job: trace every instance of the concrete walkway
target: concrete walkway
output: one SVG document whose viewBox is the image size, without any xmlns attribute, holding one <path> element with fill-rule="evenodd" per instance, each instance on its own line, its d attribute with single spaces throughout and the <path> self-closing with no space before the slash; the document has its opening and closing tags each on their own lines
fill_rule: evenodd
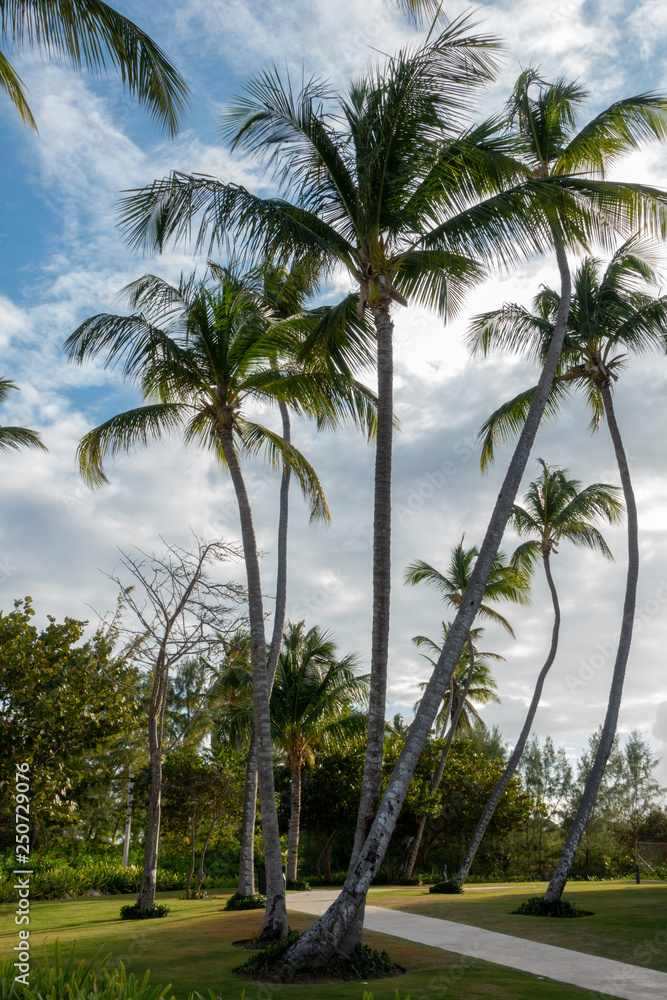
<svg viewBox="0 0 667 1000">
<path fill-rule="evenodd" d="M 577 986 L 609 996 L 633 1000 L 667 1000 L 667 974 L 649 969 L 490 931 L 459 923 L 367 905 L 364 928 L 462 955 L 524 971 L 542 977 Z M 287 908 L 318 916 L 323 913 L 339 893 L 335 890 L 318 890 L 287 895 Z"/>
</svg>

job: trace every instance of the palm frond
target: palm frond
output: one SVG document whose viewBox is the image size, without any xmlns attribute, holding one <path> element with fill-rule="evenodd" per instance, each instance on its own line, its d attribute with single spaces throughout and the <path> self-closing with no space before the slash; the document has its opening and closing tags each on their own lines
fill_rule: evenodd
<svg viewBox="0 0 667 1000">
<path fill-rule="evenodd" d="M 498 407 L 484 423 L 477 436 L 483 442 L 480 462 L 482 470 L 486 470 L 495 459 L 495 448 L 498 443 L 507 443 L 520 435 L 535 391 L 534 386 Z M 556 380 L 553 385 L 545 407 L 543 422 L 558 415 L 564 398 L 569 391 L 568 384 Z"/>
<path fill-rule="evenodd" d="M 616 102 L 587 123 L 568 143 L 558 158 L 555 170 L 564 173 L 577 173 L 585 171 L 593 171 L 603 176 L 609 166 L 613 165 L 620 156 L 637 148 L 646 140 L 667 138 L 667 101 L 664 96 L 654 93 L 645 93 Z"/>
<path fill-rule="evenodd" d="M 184 418 L 184 407 L 177 403 L 159 403 L 141 407 L 116 415 L 86 434 L 82 439 L 77 450 L 77 461 L 81 475 L 91 488 L 99 487 L 108 482 L 104 469 L 104 460 L 108 457 L 113 459 L 122 454 L 126 454 L 136 446 L 146 446 L 150 440 L 160 440 L 165 435 L 182 425 Z"/>
<path fill-rule="evenodd" d="M 36 448 L 44 451 L 48 450 L 42 441 L 39 433 L 26 428 L 9 426 L 0 426 L 0 451 L 7 452 L 11 450 L 18 450 L 24 448 Z"/>
<path fill-rule="evenodd" d="M 2 51 L 0 51 L 0 88 L 6 92 L 9 98 L 21 117 L 24 124 L 37 131 L 37 126 L 29 106 L 24 87 L 23 82 L 11 65 Z"/>
<path fill-rule="evenodd" d="M 77 69 L 85 68 L 97 74 L 104 72 L 110 64 L 117 71 L 129 92 L 148 108 L 151 115 L 171 137 L 177 133 L 179 122 L 187 106 L 189 90 L 182 77 L 155 42 L 134 23 L 101 0 L 9 0 L 3 0 L 0 10 L 0 30 L 16 51 L 38 48 L 50 61 L 65 61 Z"/>
<path fill-rule="evenodd" d="M 244 449 L 250 454 L 263 452 L 275 469 L 287 466 L 294 475 L 311 509 L 311 520 L 331 520 L 323 489 L 315 471 L 302 454 L 282 437 L 265 427 L 250 421 L 244 420 L 241 429 L 241 438 Z"/>
</svg>

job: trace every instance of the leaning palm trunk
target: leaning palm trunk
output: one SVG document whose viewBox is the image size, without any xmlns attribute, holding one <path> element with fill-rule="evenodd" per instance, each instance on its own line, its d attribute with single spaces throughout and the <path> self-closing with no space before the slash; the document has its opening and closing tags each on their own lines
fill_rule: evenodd
<svg viewBox="0 0 667 1000">
<path fill-rule="evenodd" d="M 474 651 L 472 637 L 469 632 L 468 640 L 470 663 L 462 693 L 452 717 L 444 748 L 436 769 L 430 783 L 430 791 L 435 792 L 439 787 L 443 776 L 453 740 L 462 713 L 472 680 L 475 666 Z M 405 867 L 404 874 L 406 878 L 411 878 L 415 867 L 427 819 L 426 813 L 420 819 L 417 831 L 410 846 L 410 851 Z"/>
<path fill-rule="evenodd" d="M 621 702 L 625 672 L 632 638 L 639 568 L 638 527 L 636 503 L 626 456 L 616 420 L 608 377 L 603 377 L 600 387 L 607 421 L 612 440 L 619 469 L 627 514 L 628 530 L 628 564 L 622 622 L 613 674 L 607 711 L 594 761 L 574 820 L 560 859 L 544 897 L 548 901 L 558 901 L 561 897 L 587 823 L 591 815 L 613 744 Z"/>
<path fill-rule="evenodd" d="M 340 895 L 321 918 L 290 948 L 285 957 L 287 964 L 319 964 L 327 962 L 338 950 L 365 898 L 370 884 L 380 865 L 402 807 L 408 787 L 483 596 L 526 466 L 556 374 L 566 329 L 571 293 L 571 281 L 565 250 L 560 240 L 556 239 L 556 254 L 561 280 L 561 294 L 553 336 L 542 372 L 522 430 L 500 491 L 468 586 L 391 777 L 369 834 L 355 864 L 351 867 Z"/>
<path fill-rule="evenodd" d="M 153 906 L 155 899 L 161 810 L 163 720 L 168 686 L 168 669 L 164 659 L 164 651 L 160 650 L 156 664 L 156 677 L 151 696 L 148 717 L 149 755 L 150 769 L 150 786 L 146 830 L 144 845 L 144 864 L 141 885 L 137 901 L 139 908 L 147 911 Z"/>
<path fill-rule="evenodd" d="M 218 433 L 234 487 L 239 508 L 248 591 L 248 604 L 250 624 L 254 730 L 255 734 L 258 781 L 262 816 L 262 833 L 267 879 L 267 900 L 264 923 L 260 940 L 264 943 L 284 939 L 287 933 L 287 921 L 279 829 L 275 798 L 269 702 L 269 680 L 267 671 L 263 608 L 259 562 L 251 510 L 243 477 L 234 447 L 232 426 L 224 423 Z"/>
<path fill-rule="evenodd" d="M 301 800 L 301 760 L 297 755 L 290 759 L 291 795 L 291 801 L 290 820 L 288 840 L 288 854 L 286 876 L 287 880 L 296 880 L 298 875 L 298 858 Z"/>
<path fill-rule="evenodd" d="M 465 882 L 481 842 L 494 814 L 499 802 L 519 764 L 539 705 L 545 680 L 555 659 L 558 645 L 560 625 L 560 607 L 550 568 L 550 554 L 547 550 L 543 554 L 543 563 L 551 595 L 554 612 L 554 620 L 551 644 L 547 658 L 538 676 L 532 700 L 522 729 L 509 761 L 490 797 L 470 841 L 465 858 L 455 878 L 456 882 L 461 886 Z"/>
<path fill-rule="evenodd" d="M 367 738 L 362 788 L 350 866 L 352 871 L 374 820 L 380 800 L 385 722 L 390 606 L 391 566 L 391 490 L 393 411 L 393 322 L 390 315 L 391 298 L 384 296 L 372 302 L 372 309 L 376 329 L 378 386 L 376 452 L 374 490 L 372 642 L 371 647 L 371 684 L 369 697 Z M 359 911 L 341 947 L 342 954 L 349 954 L 360 940 L 363 924 L 363 899 Z"/>
<path fill-rule="evenodd" d="M 288 466 L 283 466 L 280 493 L 275 610 L 272 638 L 267 661 L 267 672 L 269 680 L 269 694 L 273 683 L 283 635 L 286 606 L 287 578 L 287 545 L 289 490 L 291 472 Z M 238 893 L 251 896 L 255 891 L 254 866 L 254 837 L 256 814 L 257 782 L 257 766 L 254 727 L 248 751 L 244 791 L 240 852 Z M 281 401 L 279 405 L 282 419 L 282 435 L 285 441 L 291 443 L 291 424 L 287 405 Z"/>
</svg>

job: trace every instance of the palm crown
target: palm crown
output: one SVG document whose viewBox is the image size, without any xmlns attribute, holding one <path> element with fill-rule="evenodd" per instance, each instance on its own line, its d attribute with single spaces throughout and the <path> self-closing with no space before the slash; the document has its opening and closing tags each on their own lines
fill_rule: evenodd
<svg viewBox="0 0 667 1000">
<path fill-rule="evenodd" d="M 373 431 L 373 394 L 361 386 L 331 372 L 304 371 L 294 363 L 277 364 L 293 355 L 297 335 L 304 323 L 301 315 L 294 324 L 269 321 L 266 308 L 246 281 L 228 272 L 214 285 L 193 276 L 174 287 L 151 274 L 125 289 L 131 305 L 143 307 L 141 312 L 130 317 L 102 315 L 93 317 L 72 334 L 65 346 L 70 359 L 80 362 L 103 353 L 106 366 L 121 366 L 124 376 L 138 384 L 148 404 L 111 418 L 84 437 L 78 451 L 81 472 L 92 486 L 107 480 L 102 461 L 180 427 L 187 442 L 193 441 L 214 451 L 221 463 L 226 463 L 218 432 L 230 427 L 238 449 L 251 454 L 264 450 L 272 463 L 287 462 L 309 499 L 315 516 L 329 516 L 317 475 L 301 453 L 279 435 L 246 416 L 248 401 L 285 402 L 298 414 L 315 415 L 322 424 L 333 424 L 347 415 Z"/>
<path fill-rule="evenodd" d="M 556 415 L 572 388 L 582 389 L 592 413 L 590 430 L 599 428 L 604 411 L 601 389 L 603 382 L 612 385 L 616 381 L 629 353 L 643 354 L 652 349 L 664 350 L 667 343 L 667 296 L 655 297 L 647 292 L 657 281 L 658 276 L 652 262 L 654 255 L 651 244 L 634 236 L 618 248 L 605 270 L 596 258 L 586 258 L 577 270 L 563 349 L 546 413 L 547 417 Z M 541 361 L 549 349 L 560 299 L 556 290 L 544 287 L 534 299 L 532 311 L 517 304 L 506 305 L 502 309 L 474 317 L 467 342 L 474 353 L 487 354 L 493 347 L 527 355 L 532 359 Z M 496 444 L 514 436 L 521 427 L 534 393 L 533 387 L 519 394 L 496 410 L 485 422 L 480 432 L 483 439 L 482 458 L 483 467 L 493 460 Z"/>
<path fill-rule="evenodd" d="M 448 569 L 444 574 L 423 560 L 416 560 L 407 567 L 404 577 L 406 583 L 415 585 L 423 581 L 435 587 L 445 603 L 458 610 L 471 577 L 478 550 L 475 546 L 465 548 L 463 538 L 452 550 Z M 497 623 L 514 637 L 512 627 L 504 616 L 491 607 L 488 602 L 507 601 L 522 605 L 529 603 L 528 591 L 530 578 L 519 565 L 508 562 L 504 553 L 498 552 L 478 612 L 480 618 Z"/>
<path fill-rule="evenodd" d="M 613 558 L 605 539 L 592 521 L 602 518 L 610 523 L 619 522 L 623 513 L 620 488 L 596 482 L 582 490 L 580 481 L 568 478 L 567 470 L 551 467 L 540 457 L 541 476 L 531 483 L 523 499 L 523 506 L 514 505 L 509 523 L 521 537 L 534 536 L 514 550 L 513 559 L 518 564 L 525 562 L 531 563 L 538 554 L 556 553 L 561 539 L 596 550 L 609 559 Z"/>
<path fill-rule="evenodd" d="M 483 722 L 474 704 L 485 705 L 490 702 L 501 703 L 496 693 L 497 685 L 492 673 L 490 660 L 501 661 L 505 659 L 500 654 L 479 650 L 477 644 L 482 634 L 482 628 L 471 629 L 474 660 L 473 671 L 470 683 L 466 685 L 467 677 L 470 665 L 470 651 L 468 645 L 464 646 L 460 659 L 452 675 L 451 689 L 446 696 L 439 714 L 435 720 L 437 728 L 444 734 L 448 722 L 460 700 L 464 699 L 458 725 L 461 730 L 471 731 L 475 724 Z M 449 622 L 442 622 L 442 639 L 439 643 L 423 635 L 414 636 L 412 641 L 419 649 L 427 649 L 432 655 L 421 653 L 429 663 L 434 667 L 449 630 Z M 426 686 L 426 681 L 419 685 L 423 691 Z M 418 708 L 419 702 L 415 702 L 414 711 Z"/>
</svg>

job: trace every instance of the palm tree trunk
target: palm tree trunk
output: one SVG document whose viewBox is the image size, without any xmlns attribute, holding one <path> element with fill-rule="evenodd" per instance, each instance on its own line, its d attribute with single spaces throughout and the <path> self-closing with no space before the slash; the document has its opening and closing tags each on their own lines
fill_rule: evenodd
<svg viewBox="0 0 667 1000">
<path fill-rule="evenodd" d="M 253 727 L 249 744 L 246 767 L 242 814 L 239 865 L 238 893 L 246 896 L 254 894 L 255 890 L 254 867 L 254 841 L 256 814 L 257 783 L 257 770 L 255 736 Z"/>
<path fill-rule="evenodd" d="M 162 743 L 163 719 L 166 702 L 168 682 L 168 668 L 165 662 L 164 650 L 161 650 L 156 661 L 156 670 L 148 713 L 148 731 L 150 774 L 150 784 L 146 831 L 144 843 L 144 863 L 141 884 L 137 901 L 141 910 L 148 910 L 154 905 L 155 898 L 161 812 L 162 760 Z"/>
<path fill-rule="evenodd" d="M 185 899 L 190 900 L 190 893 L 191 883 L 195 868 L 196 862 L 196 819 L 197 805 L 195 804 L 191 819 L 191 860 L 190 867 L 187 874 L 185 890 Z"/>
<path fill-rule="evenodd" d="M 284 939 L 287 934 L 287 921 L 279 829 L 274 789 L 269 693 L 260 570 L 251 509 L 243 477 L 234 447 L 232 426 L 226 425 L 218 432 L 238 502 L 247 579 L 249 617 L 250 621 L 254 727 L 255 731 L 258 781 L 262 816 L 262 833 L 267 879 L 267 900 L 264 923 L 260 941 L 266 943 Z"/>
<path fill-rule="evenodd" d="M 301 800 L 301 761 L 299 757 L 293 755 L 290 759 L 291 793 L 291 805 L 288 841 L 288 853 L 286 877 L 289 880 L 296 880 L 298 872 L 298 855 L 300 824 Z"/>
<path fill-rule="evenodd" d="M 132 767 L 130 767 L 128 775 L 128 787 L 125 829 L 124 835 L 122 869 L 128 868 L 131 833 L 131 829 L 133 805 L 133 799 L 134 777 Z M 114 832 L 114 840 L 115 838 L 115 830 Z"/>
<path fill-rule="evenodd" d="M 470 663 L 462 693 L 452 717 L 450 728 L 442 754 L 436 770 L 431 780 L 430 787 L 431 792 L 437 791 L 443 776 L 453 740 L 466 700 L 472 680 L 475 666 L 474 650 L 472 638 L 469 632 L 468 636 L 469 656 Z M 409 858 L 405 870 L 405 877 L 410 878 L 412 877 L 427 817 L 423 816 L 420 820 L 419 827 L 411 845 Z"/>
<path fill-rule="evenodd" d="M 277 573 L 275 607 L 272 638 L 267 661 L 267 672 L 269 680 L 269 692 L 272 687 L 281 646 L 285 619 L 287 583 L 287 545 L 289 490 L 291 471 L 288 466 L 283 466 L 280 493 L 277 557 Z M 255 891 L 254 868 L 254 835 L 256 816 L 257 770 L 254 729 L 251 736 L 246 769 L 241 834 L 238 893 L 251 896 Z M 281 401 L 279 405 L 282 421 L 282 436 L 289 443 L 291 439 L 291 423 L 287 406 Z"/>
<path fill-rule="evenodd" d="M 199 864 L 197 884 L 195 891 L 195 898 L 199 895 L 205 876 L 204 864 L 206 852 L 215 827 L 220 819 L 221 812 L 220 811 L 215 814 L 210 825 L 201 851 Z"/>
<path fill-rule="evenodd" d="M 484 835 L 492 819 L 498 804 L 519 764 L 540 702 L 545 679 L 555 659 L 558 645 L 561 615 L 558 598 L 550 567 L 550 555 L 548 551 L 543 553 L 543 564 L 552 600 L 554 615 L 551 644 L 547 658 L 538 676 L 531 703 L 522 729 L 510 759 L 500 779 L 492 792 L 471 839 L 463 862 L 455 878 L 458 885 L 463 885 L 469 873 L 471 866 Z"/>
<path fill-rule="evenodd" d="M 401 810 L 409 784 L 482 599 L 502 538 L 556 374 L 566 328 L 571 295 L 571 279 L 565 251 L 561 242 L 556 240 L 556 256 L 561 279 L 561 293 L 554 331 L 545 363 L 525 422 L 500 491 L 467 589 L 409 732 L 403 749 L 392 774 L 372 827 L 355 865 L 351 867 L 341 893 L 325 913 L 286 953 L 285 962 L 293 964 L 316 964 L 328 961 L 339 948 L 366 895 L 369 885 L 379 866 Z"/>
<path fill-rule="evenodd" d="M 377 430 L 374 487 L 373 564 L 373 595 L 371 654 L 371 679 L 368 708 L 367 741 L 361 794 L 350 865 L 353 869 L 374 820 L 380 802 L 385 724 L 390 605 L 391 569 L 391 485 L 393 418 L 393 322 L 390 315 L 391 299 L 384 295 L 373 303 L 372 308 L 377 338 Z M 361 940 L 364 896 L 360 901 L 356 918 L 341 946 L 341 954 L 349 954 Z"/>
<path fill-rule="evenodd" d="M 639 568 L 638 525 L 636 503 L 626 456 L 615 415 L 611 391 L 608 380 L 601 382 L 601 391 L 608 425 L 619 469 L 627 514 L 628 536 L 628 563 L 622 621 L 607 710 L 596 755 L 573 823 L 557 867 L 550 882 L 544 897 L 548 901 L 556 901 L 561 897 L 585 828 L 591 815 L 614 741 L 621 701 L 626 667 L 632 639 Z"/>
</svg>

